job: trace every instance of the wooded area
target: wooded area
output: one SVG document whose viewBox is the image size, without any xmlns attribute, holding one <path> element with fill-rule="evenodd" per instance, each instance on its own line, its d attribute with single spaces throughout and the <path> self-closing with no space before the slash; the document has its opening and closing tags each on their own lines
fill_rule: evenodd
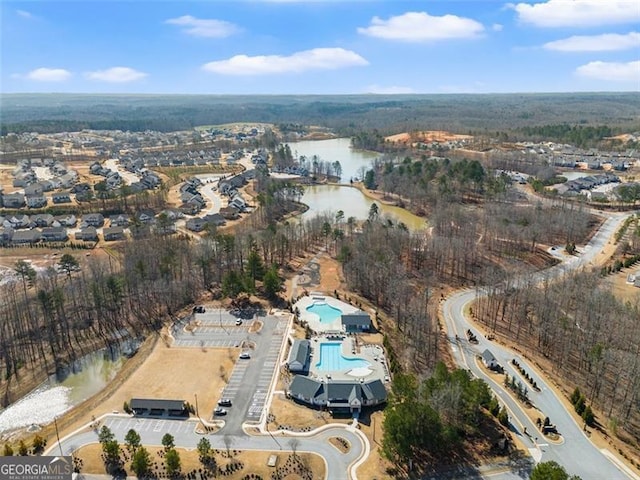
<svg viewBox="0 0 640 480">
<path fill-rule="evenodd" d="M 351 136 L 360 132 L 378 130 L 384 135 L 405 131 L 424 130 L 448 130 L 463 133 L 469 132 L 486 133 L 513 128 L 545 124 L 596 125 L 604 124 L 633 131 L 638 130 L 636 115 L 640 108 L 640 97 L 633 93 L 575 93 L 561 94 L 377 95 L 276 95 L 268 96 L 146 95 L 2 94 L 0 100 L 3 114 L 0 124 L 0 134 L 36 131 L 46 133 L 92 129 L 114 129 L 135 131 L 154 130 L 165 132 L 190 129 L 200 125 L 214 125 L 235 122 L 263 122 L 267 123 L 317 125 L 330 128 L 343 136 Z"/>
<path fill-rule="evenodd" d="M 496 285 L 482 291 L 488 295 L 479 297 L 474 311 L 477 317 L 490 331 L 507 337 L 519 345 L 522 350 L 534 353 L 549 361 L 555 373 L 566 382 L 567 391 L 577 386 L 585 393 L 587 401 L 606 415 L 614 428 L 624 429 L 638 441 L 640 437 L 640 321 L 640 303 L 620 302 L 603 286 L 599 272 L 579 271 L 555 282 L 545 282 L 539 286 L 528 284 L 517 287 L 512 284 L 512 277 L 507 276 L 500 286 Z"/>
</svg>

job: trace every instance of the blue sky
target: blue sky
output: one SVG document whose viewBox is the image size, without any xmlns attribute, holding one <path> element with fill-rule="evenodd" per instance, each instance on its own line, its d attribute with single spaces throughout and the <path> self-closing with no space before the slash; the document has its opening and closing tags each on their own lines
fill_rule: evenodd
<svg viewBox="0 0 640 480">
<path fill-rule="evenodd" d="M 307 0 L 163 1 L 25 1 L 1 1 L 1 92 L 276 94 L 447 93 L 606 91 L 640 91 L 640 3 L 636 0 L 550 0 L 507 3 L 499 1 L 394 0 L 314 1 Z"/>
</svg>

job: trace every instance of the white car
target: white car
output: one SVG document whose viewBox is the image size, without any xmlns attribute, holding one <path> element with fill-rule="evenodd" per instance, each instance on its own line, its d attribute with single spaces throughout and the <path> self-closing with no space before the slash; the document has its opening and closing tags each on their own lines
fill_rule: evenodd
<svg viewBox="0 0 640 480">
<path fill-rule="evenodd" d="M 238 326 L 242 325 L 243 321 L 242 319 L 237 319 L 235 323 L 236 326 Z"/>
<path fill-rule="evenodd" d="M 239 356 L 240 359 L 249 359 L 251 358 L 249 353 L 245 352 L 242 352 Z"/>
</svg>

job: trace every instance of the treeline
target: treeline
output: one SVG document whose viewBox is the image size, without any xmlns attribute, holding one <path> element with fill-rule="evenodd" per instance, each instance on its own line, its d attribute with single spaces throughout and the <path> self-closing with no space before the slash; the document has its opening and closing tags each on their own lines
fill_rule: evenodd
<svg viewBox="0 0 640 480">
<path fill-rule="evenodd" d="M 609 125 L 632 126 L 637 112 L 640 108 L 640 100 L 635 93 L 581 93 L 577 94 L 444 95 L 373 95 L 307 96 L 121 95 L 33 94 L 3 94 L 1 98 L 3 115 L 0 127 L 1 134 L 35 131 L 52 133 L 86 128 L 140 131 L 150 129 L 164 132 L 189 129 L 195 126 L 241 122 L 316 125 L 333 129 L 345 136 L 351 136 L 358 132 L 376 129 L 392 133 L 425 130 L 448 130 L 461 133 L 487 133 L 491 131 L 546 124 L 593 124 L 605 122 Z"/>
<path fill-rule="evenodd" d="M 610 137 L 616 134 L 610 126 L 606 125 L 591 126 L 589 125 L 571 125 L 565 123 L 561 124 L 550 124 L 538 126 L 528 126 L 520 128 L 516 131 L 516 135 L 536 141 L 552 141 L 574 145 L 582 148 L 595 146 L 606 137 Z"/>
<path fill-rule="evenodd" d="M 477 318 L 492 332 L 503 334 L 518 344 L 522 349 L 551 362 L 554 372 L 566 381 L 566 390 L 571 391 L 577 385 L 586 396 L 586 400 L 613 422 L 630 433 L 636 441 L 640 441 L 640 321 L 640 302 L 619 301 L 603 286 L 599 272 L 582 271 L 569 275 L 555 283 L 545 282 L 537 286 L 531 282 L 517 282 L 509 277 L 502 279 L 502 283 L 485 289 L 486 297 L 480 296 L 474 309 Z"/>
<path fill-rule="evenodd" d="M 392 390 L 385 413 L 382 449 L 384 455 L 395 463 L 401 465 L 407 465 L 411 460 L 419 468 L 423 468 L 431 461 L 451 457 L 453 453 L 466 437 L 479 433 L 483 412 L 488 409 L 492 401 L 492 395 L 486 383 L 482 380 L 473 378 L 467 370 L 459 369 L 449 372 L 444 364 L 440 362 L 436 366 L 431 376 L 420 382 L 414 375 L 396 374 L 393 379 Z"/>
<path fill-rule="evenodd" d="M 65 371 L 75 360 L 102 347 L 112 347 L 130 338 L 140 338 L 157 331 L 168 320 L 174 318 L 182 308 L 197 301 L 200 293 L 208 289 L 221 296 L 223 292 L 232 296 L 242 291 L 256 292 L 275 297 L 280 288 L 279 269 L 294 257 L 323 242 L 321 218 L 313 221 L 279 226 L 273 223 L 262 232 L 254 228 L 240 229 L 236 235 L 214 234 L 203 241 L 177 235 L 155 235 L 124 243 L 107 259 L 87 258 L 81 269 L 60 273 L 54 269 L 38 275 L 29 267 L 21 263 L 15 267 L 19 280 L 0 289 L 0 392 L 2 404 L 9 404 L 28 388 L 28 380 L 42 381 L 48 373 Z"/>
</svg>

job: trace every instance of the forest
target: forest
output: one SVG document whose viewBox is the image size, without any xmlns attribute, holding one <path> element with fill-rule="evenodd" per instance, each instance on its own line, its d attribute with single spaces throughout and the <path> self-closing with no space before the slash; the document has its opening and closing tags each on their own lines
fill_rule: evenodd
<svg viewBox="0 0 640 480">
<path fill-rule="evenodd" d="M 570 94 L 381 95 L 302 95 L 278 96 L 188 95 L 97 95 L 65 94 L 0 94 L 0 107 L 3 114 L 0 120 L 0 134 L 30 132 L 50 133 L 85 129 L 114 129 L 136 131 L 155 130 L 164 132 L 189 129 L 201 125 L 214 125 L 235 122 L 263 122 L 277 124 L 319 125 L 333 129 L 341 136 L 352 136 L 359 132 L 378 130 L 382 135 L 415 130 L 448 130 L 460 133 L 476 132 L 483 133 L 548 124 L 565 124 L 595 127 L 604 124 L 621 131 L 640 131 L 637 114 L 640 109 L 640 96 L 636 93 L 574 93 Z"/>
</svg>

